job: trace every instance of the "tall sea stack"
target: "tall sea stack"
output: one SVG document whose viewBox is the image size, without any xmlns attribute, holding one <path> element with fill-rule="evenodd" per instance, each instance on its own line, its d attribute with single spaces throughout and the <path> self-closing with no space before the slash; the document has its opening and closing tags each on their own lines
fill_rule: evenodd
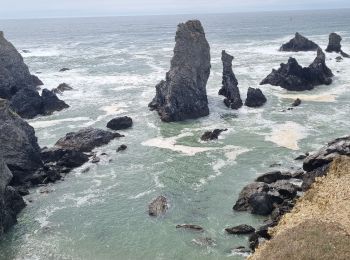
<svg viewBox="0 0 350 260">
<path fill-rule="evenodd" d="M 342 42 L 342 37 L 339 35 L 335 33 L 331 33 L 329 36 L 329 43 L 326 49 L 326 52 L 334 52 L 339 53 L 344 57 L 349 58 L 350 56 L 346 53 L 342 51 L 341 40 Z"/>
<path fill-rule="evenodd" d="M 233 109 L 237 109 L 241 107 L 242 107 L 243 103 L 241 99 L 240 94 L 238 87 L 238 82 L 232 69 L 232 62 L 234 58 L 234 57 L 228 54 L 227 54 L 225 50 L 223 50 L 221 59 L 223 64 L 223 70 L 222 87 L 219 91 L 219 95 L 222 95 L 226 97 L 224 100 L 225 105 Z"/>
<path fill-rule="evenodd" d="M 148 106 L 153 110 L 157 110 L 161 120 L 167 122 L 180 121 L 188 119 L 193 119 L 205 116 L 209 114 L 206 86 L 210 73 L 210 47 L 205 37 L 204 30 L 199 20 L 192 20 L 179 24 L 176 34 L 175 41 L 174 55 L 171 61 L 171 65 L 170 69 L 166 74 L 166 79 L 161 81 L 156 87 L 156 95 L 153 100 Z"/>
</svg>

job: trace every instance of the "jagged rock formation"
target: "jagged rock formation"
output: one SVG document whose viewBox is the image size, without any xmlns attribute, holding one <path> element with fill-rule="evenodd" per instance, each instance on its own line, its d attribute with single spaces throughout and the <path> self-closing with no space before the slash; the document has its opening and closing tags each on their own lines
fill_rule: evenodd
<svg viewBox="0 0 350 260">
<path fill-rule="evenodd" d="M 170 71 L 166 75 L 166 81 L 162 80 L 156 87 L 156 95 L 153 100 L 149 105 L 152 110 L 156 110 L 160 116 L 161 120 L 166 122 L 179 121 L 207 116 L 209 112 L 206 90 L 206 86 L 210 71 L 210 48 L 205 36 L 204 30 L 199 20 L 191 20 L 184 23 L 179 24 L 176 34 L 175 41 L 174 55 L 171 61 Z"/>
<path fill-rule="evenodd" d="M 329 43 L 326 49 L 326 52 L 333 52 L 340 53 L 343 57 L 350 58 L 350 55 L 342 51 L 341 45 L 342 37 L 339 35 L 335 33 L 331 33 L 329 36 Z"/>
<path fill-rule="evenodd" d="M 64 103 L 64 102 L 58 99 L 54 93 L 49 93 L 48 89 L 43 91 L 44 96 L 39 95 L 36 89 L 36 87 L 43 84 L 38 77 L 31 75 L 27 66 L 24 62 L 23 58 L 13 45 L 4 38 L 3 32 L 0 32 L 0 98 L 11 100 L 11 108 L 17 113 L 24 118 L 32 118 L 39 114 L 42 115 L 50 114 L 54 111 L 61 110 L 69 106 Z"/>
<path fill-rule="evenodd" d="M 316 51 L 319 47 L 317 44 L 303 36 L 297 32 L 295 35 L 295 37 L 289 41 L 290 42 L 284 44 L 280 47 L 280 51 L 292 52 L 307 51 Z"/>
<path fill-rule="evenodd" d="M 40 150 L 34 130 L 31 126 L 10 109 L 9 102 L 0 98 L 0 152 L 12 173 L 13 177 L 12 183 L 18 184 L 23 182 L 24 179 L 29 175 L 33 173 L 43 165 L 40 156 Z"/>
<path fill-rule="evenodd" d="M 265 96 L 259 88 L 252 88 L 250 87 L 248 88 L 247 97 L 245 101 L 245 105 L 249 107 L 260 107 L 264 105 L 267 101 L 267 100 Z"/>
<path fill-rule="evenodd" d="M 329 86 L 332 82 L 333 72 L 326 66 L 325 59 L 325 55 L 320 48 L 317 50 L 317 56 L 313 62 L 307 67 L 302 68 L 294 58 L 289 58 L 289 59 L 287 64 L 281 64 L 278 70 L 273 69 L 271 73 L 260 83 L 260 85 L 269 84 L 276 86 L 280 86 L 288 90 L 297 91 L 311 90 L 316 86 L 324 84 Z"/>
<path fill-rule="evenodd" d="M 226 97 L 224 100 L 225 105 L 233 109 L 237 109 L 241 107 L 242 107 L 243 103 L 241 99 L 240 94 L 238 87 L 238 82 L 232 69 L 232 62 L 234 58 L 234 57 L 228 54 L 223 49 L 221 59 L 223 64 L 223 68 L 222 87 L 219 91 L 219 95 L 222 95 Z"/>
</svg>

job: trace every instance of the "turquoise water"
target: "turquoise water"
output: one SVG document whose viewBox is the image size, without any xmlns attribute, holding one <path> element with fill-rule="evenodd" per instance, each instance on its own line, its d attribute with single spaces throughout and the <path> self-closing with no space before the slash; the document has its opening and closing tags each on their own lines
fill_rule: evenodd
<svg viewBox="0 0 350 260">
<path fill-rule="evenodd" d="M 258 109 L 243 108 L 238 111 L 227 110 L 217 93 L 221 85 L 222 67 L 220 57 L 222 49 L 235 56 L 233 66 L 244 99 L 248 87 L 257 87 L 260 81 L 275 67 L 292 55 L 303 65 L 308 65 L 315 58 L 315 53 L 281 53 L 277 51 L 280 45 L 290 39 L 298 31 L 326 48 L 329 33 L 335 31 L 342 35 L 344 51 L 350 52 L 350 10 L 334 11 L 175 16 L 23 20 L 0 20 L 0 29 L 19 50 L 31 50 L 23 55 L 32 72 L 38 75 L 49 89 L 63 82 L 71 84 L 74 90 L 61 96 L 72 107 L 51 116 L 38 118 L 29 121 L 36 131 L 41 146 L 49 146 L 66 133 L 90 126 L 103 128 L 112 117 L 127 115 L 134 119 L 134 128 L 122 132 L 126 137 L 112 142 L 106 146 L 96 149 L 98 153 L 107 153 L 97 165 L 87 164 L 67 175 L 64 181 L 32 190 L 26 198 L 28 205 L 19 216 L 19 223 L 0 241 L 0 259 L 176 259 L 243 259 L 230 253 L 232 248 L 247 244 L 247 237 L 226 235 L 224 227 L 245 223 L 257 226 L 265 219 L 245 213 L 232 212 L 232 207 L 242 187 L 253 180 L 258 174 L 271 170 L 270 164 L 281 163 L 284 169 L 297 166 L 292 159 L 301 153 L 316 149 L 329 140 L 349 133 L 350 119 L 349 60 L 335 62 L 336 54 L 327 54 L 327 63 L 335 75 L 333 84 L 303 93 L 288 92 L 278 87 L 266 86 L 261 87 L 268 99 L 267 105 Z M 147 105 L 154 95 L 154 87 L 164 76 L 169 67 L 177 24 L 192 18 L 201 19 L 211 48 L 212 69 L 207 88 L 210 106 L 210 116 L 196 120 L 179 123 L 162 123 L 154 112 L 148 111 Z M 147 207 L 152 198 L 162 194 L 170 200 L 170 208 L 165 216 L 157 219 L 148 217 Z M 229 128 L 218 141 L 210 143 L 199 142 L 203 131 L 215 128 Z M 205 233 L 195 233 L 183 230 L 176 230 L 175 225 L 183 223 L 199 224 L 205 228 Z M 217 245 L 210 247 L 200 247 L 191 241 L 200 237 L 211 237 Z M 289 106 L 296 97 L 301 97 L 304 103 L 293 111 L 280 112 Z M 122 143 L 129 146 L 124 153 L 115 153 L 116 148 Z M 73 69 L 64 73 L 57 72 L 62 66 Z M 91 171 L 82 173 L 87 166 Z"/>
</svg>

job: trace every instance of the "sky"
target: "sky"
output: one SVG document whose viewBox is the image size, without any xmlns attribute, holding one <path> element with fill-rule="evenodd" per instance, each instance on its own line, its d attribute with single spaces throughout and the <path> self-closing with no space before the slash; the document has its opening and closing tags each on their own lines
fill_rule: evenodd
<svg viewBox="0 0 350 260">
<path fill-rule="evenodd" d="M 146 0 L 50 0 L 0 0 L 0 19 L 23 18 L 70 17 L 101 16 L 140 15 L 160 15 L 164 14 L 219 13 L 251 12 L 260 11 L 295 10 L 327 9 L 350 8 L 350 0 Z"/>
</svg>

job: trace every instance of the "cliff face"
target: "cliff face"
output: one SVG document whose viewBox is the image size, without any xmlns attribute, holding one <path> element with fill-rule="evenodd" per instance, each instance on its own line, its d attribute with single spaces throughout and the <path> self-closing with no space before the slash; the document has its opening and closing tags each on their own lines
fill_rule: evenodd
<svg viewBox="0 0 350 260">
<path fill-rule="evenodd" d="M 179 121 L 201 117 L 208 115 L 209 111 L 206 90 L 206 86 L 210 73 L 210 48 L 205 36 L 204 30 L 200 22 L 196 20 L 192 20 L 185 23 L 179 24 L 176 34 L 175 41 L 174 55 L 171 61 L 171 66 L 169 71 L 166 75 L 166 80 L 161 81 L 156 87 L 156 96 L 149 105 L 150 108 L 155 110 L 159 113 L 161 120 L 168 122 L 175 121 Z"/>
</svg>

